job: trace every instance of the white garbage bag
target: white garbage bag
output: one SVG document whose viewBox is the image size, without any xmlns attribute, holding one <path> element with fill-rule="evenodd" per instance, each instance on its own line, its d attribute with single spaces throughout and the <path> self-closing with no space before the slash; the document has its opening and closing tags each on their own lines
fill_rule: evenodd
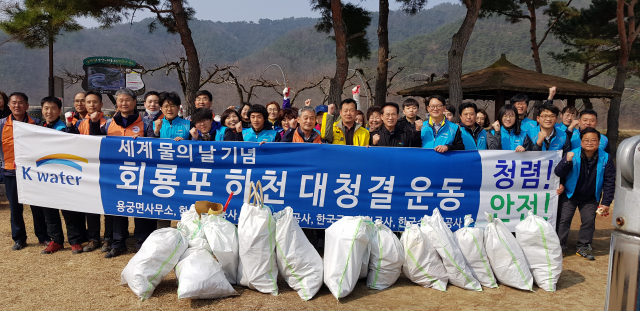
<svg viewBox="0 0 640 311">
<path fill-rule="evenodd" d="M 527 290 L 532 291 L 533 279 L 527 262 L 521 247 L 516 240 L 516 239 L 509 230 L 499 218 L 495 218 L 490 214 L 485 212 L 486 219 L 489 223 L 486 227 L 484 232 L 485 244 L 485 249 L 495 276 L 502 284 L 523 290 Z"/>
<path fill-rule="evenodd" d="M 472 269 L 468 266 L 464 257 L 451 231 L 444 221 L 437 208 L 435 208 L 431 217 L 425 215 L 421 221 L 421 229 L 427 236 L 430 242 L 434 247 L 442 259 L 442 261 L 449 275 L 449 282 L 454 285 L 469 290 L 482 291 L 480 283 L 476 278 Z"/>
<path fill-rule="evenodd" d="M 442 291 L 446 291 L 447 283 L 449 278 L 440 256 L 433 246 L 432 246 L 427 237 L 421 230 L 419 225 L 408 223 L 401 237 L 401 241 L 404 251 L 404 262 L 402 268 L 403 273 L 413 282 L 427 288 L 433 288 Z"/>
<path fill-rule="evenodd" d="M 221 266 L 213 257 L 209 250 L 201 247 L 188 248 L 183 257 L 177 265 L 175 271 L 178 281 L 178 298 L 191 299 L 217 299 L 237 294 L 231 285 L 227 280 Z"/>
<path fill-rule="evenodd" d="M 188 211 L 181 214 L 181 219 L 179 223 L 178 221 L 177 227 L 187 234 L 188 244 L 189 247 L 208 247 L 208 245 L 204 231 L 202 229 L 202 223 L 200 217 L 195 208 L 195 204 L 192 204 Z"/>
<path fill-rule="evenodd" d="M 277 280 L 278 270 L 276 262 L 275 245 L 275 237 L 276 225 L 271 213 L 270 209 L 262 204 L 262 196 L 258 192 L 254 190 L 253 195 L 255 199 L 255 204 L 245 202 L 241 209 L 238 224 L 239 254 L 239 259 L 238 276 L 240 284 L 259 291 L 263 293 L 268 293 L 274 295 L 278 294 Z M 261 191 L 261 185 L 258 186 Z"/>
<path fill-rule="evenodd" d="M 186 251 L 188 242 L 184 234 L 177 229 L 171 228 L 162 228 L 154 231 L 146 240 L 138 252 L 133 256 L 124 269 L 121 274 L 121 285 L 128 284 L 134 293 L 144 301 L 150 297 L 157 286 L 168 274 L 176 265 L 181 255 Z"/>
<path fill-rule="evenodd" d="M 339 220 L 332 224 L 325 232 L 324 275 L 324 282 L 334 296 L 338 299 L 345 297 L 351 293 L 355 287 L 356 283 L 359 278 L 362 266 L 363 258 L 368 251 L 369 237 L 367 231 L 367 220 L 361 216 L 354 217 L 350 216 L 344 216 Z"/>
<path fill-rule="evenodd" d="M 239 249 L 238 234 L 236 226 L 225 218 L 225 213 L 215 215 L 209 215 L 203 218 L 203 230 L 211 250 L 214 256 L 221 266 L 229 283 L 235 285 L 237 281 L 237 277 L 239 257 Z"/>
<path fill-rule="evenodd" d="M 181 214 L 181 219 L 178 223 L 178 228 L 180 228 L 185 234 L 188 237 L 194 232 L 198 231 L 199 227 L 198 221 L 200 220 L 200 216 L 197 212 L 195 208 L 195 204 L 192 204 L 189 209 Z"/>
<path fill-rule="evenodd" d="M 536 215 L 535 216 L 530 210 L 528 216 L 516 226 L 516 240 L 521 246 L 537 285 L 544 290 L 552 292 L 556 290 L 556 285 L 562 271 L 562 250 L 559 238 L 554 227 L 543 218 Z"/>
<path fill-rule="evenodd" d="M 468 264 L 473 270 L 478 280 L 482 286 L 494 288 L 498 287 L 495 277 L 491 268 L 489 260 L 487 256 L 484 244 L 484 233 L 482 228 L 474 227 L 469 227 L 473 220 L 471 215 L 466 215 L 464 219 L 464 227 L 455 232 L 455 236 L 459 246 Z"/>
<path fill-rule="evenodd" d="M 319 254 L 313 246 L 308 240 L 293 215 L 293 211 L 291 207 L 286 207 L 285 209 L 273 215 L 276 225 L 276 257 L 278 266 L 278 270 L 289 286 L 296 291 L 303 300 L 308 300 L 315 296 L 323 284 L 323 261 Z"/>
<path fill-rule="evenodd" d="M 362 279 L 367 278 L 369 270 L 369 261 L 370 257 L 371 245 L 369 242 L 366 247 L 368 247 L 367 248 L 363 257 L 362 258 L 362 263 L 361 268 L 358 279 Z M 371 218 L 368 216 L 364 216 L 365 220 L 365 229 L 369 240 L 370 242 L 372 237 L 373 231 L 373 223 L 371 222 Z"/>
<path fill-rule="evenodd" d="M 370 241 L 370 252 L 369 271 L 367 279 L 367 288 L 382 290 L 389 287 L 396 282 L 402 271 L 402 266 L 404 262 L 404 251 L 400 241 L 390 228 L 383 224 L 381 219 L 377 219 L 374 225 Z"/>
</svg>

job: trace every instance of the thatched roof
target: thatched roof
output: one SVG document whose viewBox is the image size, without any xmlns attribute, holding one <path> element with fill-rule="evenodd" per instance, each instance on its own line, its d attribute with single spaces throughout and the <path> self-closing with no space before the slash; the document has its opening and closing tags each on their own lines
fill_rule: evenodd
<svg viewBox="0 0 640 311">
<path fill-rule="evenodd" d="M 534 100 L 547 98 L 549 87 L 557 86 L 557 93 L 554 99 L 597 98 L 612 98 L 621 94 L 611 90 L 581 82 L 540 73 L 518 67 L 507 60 L 504 53 L 501 58 L 490 66 L 484 69 L 463 75 L 462 80 L 464 99 L 492 99 L 496 96 L 496 92 L 502 90 L 507 99 L 517 93 L 524 93 Z M 449 82 L 447 78 L 399 91 L 398 94 L 404 96 L 414 96 L 427 97 L 433 95 L 440 95 L 448 97 L 449 89 Z"/>
</svg>

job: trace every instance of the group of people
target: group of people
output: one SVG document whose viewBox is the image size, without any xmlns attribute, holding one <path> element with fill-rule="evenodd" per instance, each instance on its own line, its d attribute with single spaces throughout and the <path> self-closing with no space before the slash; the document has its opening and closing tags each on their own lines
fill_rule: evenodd
<svg viewBox="0 0 640 311">
<path fill-rule="evenodd" d="M 338 107 L 334 104 L 312 107 L 309 99 L 302 108 L 291 107 L 287 89 L 283 91 L 284 99 L 282 105 L 274 101 L 264 105 L 244 103 L 241 107 L 229 107 L 219 117 L 212 111 L 213 95 L 204 89 L 196 93 L 194 111 L 188 116 L 182 116 L 182 101 L 176 92 L 148 92 L 144 97 L 144 111 L 138 113 L 135 93 L 127 88 L 116 91 L 116 112 L 110 120 L 104 116 L 102 94 L 90 91 L 76 94 L 74 101 L 75 110 L 62 117 L 62 102 L 56 97 L 44 97 L 41 102 L 43 121 L 32 118 L 27 112 L 29 100 L 26 94 L 18 92 L 7 95 L 0 91 L 0 106 L 1 158 L 7 196 L 10 204 L 13 251 L 25 248 L 27 239 L 22 206 L 18 201 L 13 148 L 13 121 L 26 122 L 73 134 L 142 137 L 182 140 L 219 141 L 318 143 L 359 146 L 410 147 L 432 149 L 439 153 L 461 150 L 513 150 L 517 152 L 562 150 L 563 158 L 554 171 L 560 179 L 557 231 L 565 249 L 573 215 L 578 208 L 582 219 L 576 253 L 587 259 L 595 259 L 590 253 L 597 208 L 606 213 L 613 199 L 615 184 L 615 170 L 606 137 L 597 131 L 597 113 L 589 108 L 579 112 L 573 107 L 566 107 L 561 111 L 552 103 L 557 88 L 551 87 L 547 102 L 533 110 L 535 120 L 527 118 L 529 98 L 523 94 L 516 95 L 498 111 L 497 120 L 491 124 L 488 114 L 471 102 L 464 102 L 457 108 L 447 104 L 443 97 L 436 95 L 425 98 L 424 104 L 428 114 L 424 120 L 418 114 L 420 103 L 411 97 L 402 103 L 402 118 L 399 104 L 391 102 L 369 108 L 366 114 L 359 110 L 358 97 L 344 99 Z M 62 210 L 73 255 L 101 249 L 106 258 L 116 257 L 127 251 L 125 242 L 129 235 L 128 217 L 104 215 L 104 237 L 101 240 L 101 215 Z M 36 237 L 45 248 L 41 253 L 50 254 L 63 248 L 64 237 L 59 209 L 31 206 Z M 170 222 L 134 217 L 136 245 L 138 249 L 154 229 L 170 226 Z M 454 123 L 457 109 L 460 123 Z"/>
</svg>

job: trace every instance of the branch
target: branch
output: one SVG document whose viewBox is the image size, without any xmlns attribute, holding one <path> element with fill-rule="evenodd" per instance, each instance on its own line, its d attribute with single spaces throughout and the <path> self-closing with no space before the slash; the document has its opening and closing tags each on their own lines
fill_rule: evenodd
<svg viewBox="0 0 640 311">
<path fill-rule="evenodd" d="M 314 83 L 309 83 L 308 85 L 301 88 L 298 91 L 294 92 L 295 94 L 291 100 L 291 106 L 293 107 L 295 100 L 298 96 L 301 93 L 306 90 L 315 88 L 321 84 L 326 80 L 330 80 L 330 77 L 326 76 L 323 76 L 320 80 Z"/>
<path fill-rule="evenodd" d="M 207 70 L 207 75 L 209 75 L 205 78 L 201 78 L 201 83 L 200 81 L 199 89 L 202 88 L 205 84 L 210 82 L 213 77 L 219 72 L 229 72 L 231 68 L 237 68 L 236 66 L 228 65 L 227 65 L 223 67 L 218 67 L 218 65 L 213 65 L 215 66 L 215 70 L 213 72 L 208 69 Z M 220 83 L 215 83 L 218 84 Z"/>
<path fill-rule="evenodd" d="M 84 80 L 85 76 L 84 74 L 80 74 L 74 73 L 71 72 L 66 69 L 63 69 L 64 81 L 67 86 L 66 88 L 68 88 L 75 84 L 82 82 Z"/>
<path fill-rule="evenodd" d="M 595 77 L 608 70 L 614 67 L 615 65 L 615 63 L 609 63 L 609 64 L 596 72 L 592 74 L 587 76 L 587 80 L 588 80 Z"/>
<path fill-rule="evenodd" d="M 554 21 L 548 28 L 545 32 L 542 38 L 538 44 L 538 48 L 541 46 L 546 39 L 548 35 L 552 29 L 561 17 L 565 14 L 566 10 L 563 10 Z M 568 8 L 569 6 L 573 0 L 569 0 L 566 5 Z"/>
<path fill-rule="evenodd" d="M 348 41 L 355 39 L 359 37 L 362 37 L 366 35 L 366 32 L 360 32 L 355 34 L 354 34 L 350 36 L 345 40 Z"/>
</svg>

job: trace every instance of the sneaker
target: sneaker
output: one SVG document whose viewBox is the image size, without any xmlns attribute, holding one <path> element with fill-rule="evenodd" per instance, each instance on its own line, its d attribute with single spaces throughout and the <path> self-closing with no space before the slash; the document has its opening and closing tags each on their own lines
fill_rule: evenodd
<svg viewBox="0 0 640 311">
<path fill-rule="evenodd" d="M 126 249 L 116 249 L 112 248 L 105 256 L 105 258 L 112 258 L 117 257 L 125 253 L 126 251 Z"/>
<path fill-rule="evenodd" d="M 12 248 L 13 251 L 21 250 L 27 246 L 27 243 L 23 241 L 17 241 Z"/>
<path fill-rule="evenodd" d="M 111 251 L 111 241 L 109 240 L 104 240 L 104 242 L 101 249 L 101 252 L 104 253 Z"/>
<path fill-rule="evenodd" d="M 79 254 L 83 252 L 83 248 L 81 244 L 73 244 L 75 245 L 71 245 L 72 253 L 73 254 Z"/>
<path fill-rule="evenodd" d="M 85 247 L 84 245 L 83 251 L 86 252 L 91 252 L 100 247 L 100 243 L 99 241 L 91 240 Z"/>
<path fill-rule="evenodd" d="M 583 248 L 577 250 L 576 254 L 590 261 L 595 260 L 595 257 L 592 255 L 588 253 L 588 249 L 587 248 Z"/>
<path fill-rule="evenodd" d="M 58 251 L 59 250 L 64 248 L 63 245 L 57 243 L 53 241 L 51 241 L 47 246 L 41 253 L 42 254 L 52 254 Z"/>
</svg>

